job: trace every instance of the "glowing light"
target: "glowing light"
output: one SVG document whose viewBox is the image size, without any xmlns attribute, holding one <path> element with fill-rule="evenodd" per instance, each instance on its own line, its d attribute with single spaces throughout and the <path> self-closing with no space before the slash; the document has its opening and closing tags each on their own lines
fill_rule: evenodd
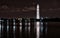
<svg viewBox="0 0 60 38">
<path fill-rule="evenodd" d="M 30 23 L 28 23 L 29 26 L 28 29 L 30 33 Z"/>
<path fill-rule="evenodd" d="M 40 35 L 40 22 L 36 22 L 36 25 L 37 29 L 36 27 L 37 34 L 36 38 L 39 38 L 40 37 L 39 33 Z M 40 19 L 39 10 L 39 4 L 37 4 L 37 10 L 36 19 Z"/>
<path fill-rule="evenodd" d="M 37 38 L 39 38 L 39 34 L 40 30 L 39 31 L 40 27 L 40 22 L 36 22 L 37 28 Z"/>
<path fill-rule="evenodd" d="M 20 23 L 20 31 L 22 31 L 22 23 Z"/>
<path fill-rule="evenodd" d="M 39 19 L 40 19 L 39 10 L 39 4 L 37 4 L 37 14 L 36 18 Z"/>
</svg>

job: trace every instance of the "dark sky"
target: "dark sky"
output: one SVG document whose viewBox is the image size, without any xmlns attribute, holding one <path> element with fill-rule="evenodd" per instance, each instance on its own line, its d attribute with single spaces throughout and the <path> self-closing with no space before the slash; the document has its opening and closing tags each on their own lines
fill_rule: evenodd
<svg viewBox="0 0 60 38">
<path fill-rule="evenodd" d="M 35 17 L 36 13 L 36 7 L 37 1 L 35 0 L 0 0 L 0 17 L 14 17 L 12 18 L 17 17 Z M 40 6 L 40 12 L 41 16 L 46 17 L 46 16 L 49 17 L 60 17 L 60 1 L 58 0 L 39 0 Z"/>
</svg>

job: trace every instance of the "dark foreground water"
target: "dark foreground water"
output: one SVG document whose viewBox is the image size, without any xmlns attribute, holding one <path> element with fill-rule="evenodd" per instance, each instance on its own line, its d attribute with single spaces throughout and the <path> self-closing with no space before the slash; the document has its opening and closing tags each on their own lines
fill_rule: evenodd
<svg viewBox="0 0 60 38">
<path fill-rule="evenodd" d="M 19 19 L 21 20 L 12 19 L 6 20 L 8 19 L 2 19 L 4 20 L 0 19 L 0 38 L 36 38 L 36 22 L 34 22 L 27 20 L 22 19 L 24 20 Z M 40 33 L 40 38 L 55 38 L 60 37 L 60 22 L 44 22 L 43 24 L 43 21 L 41 25 L 43 26 L 43 29 L 40 25 L 41 28 L 39 29 L 41 30 Z"/>
</svg>

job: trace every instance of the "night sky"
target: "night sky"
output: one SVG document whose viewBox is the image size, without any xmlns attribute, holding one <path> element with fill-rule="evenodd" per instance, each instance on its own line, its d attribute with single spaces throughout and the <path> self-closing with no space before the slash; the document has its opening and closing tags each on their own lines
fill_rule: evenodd
<svg viewBox="0 0 60 38">
<path fill-rule="evenodd" d="M 9 18 L 22 17 L 35 17 L 36 15 L 36 8 L 37 0 L 0 0 L 0 17 L 4 17 L 7 18 L 5 17 Z M 45 16 L 50 17 L 60 17 L 60 1 L 58 0 L 39 0 L 40 6 L 40 15 L 43 17 L 47 17 Z"/>
</svg>

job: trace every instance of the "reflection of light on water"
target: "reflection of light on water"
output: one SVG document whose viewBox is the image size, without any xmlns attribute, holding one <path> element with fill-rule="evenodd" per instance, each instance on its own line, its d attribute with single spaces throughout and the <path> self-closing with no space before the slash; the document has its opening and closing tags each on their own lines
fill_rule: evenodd
<svg viewBox="0 0 60 38">
<path fill-rule="evenodd" d="M 13 19 L 13 29 L 15 33 L 15 19 Z"/>
<path fill-rule="evenodd" d="M 15 33 L 15 28 L 17 27 L 13 26 L 13 29 Z"/>
<path fill-rule="evenodd" d="M 2 24 L 1 28 L 2 26 L 2 30 L 3 32 L 3 27 L 4 27 Z"/>
<path fill-rule="evenodd" d="M 13 30 L 15 31 L 15 26 L 13 26 Z"/>
<path fill-rule="evenodd" d="M 20 29 L 20 33 L 22 30 L 22 18 L 18 18 L 18 19 L 20 22 L 19 21 L 20 28 L 19 26 Z"/>
<path fill-rule="evenodd" d="M 41 32 L 43 32 L 43 22 L 41 22 L 41 26 L 40 29 L 41 27 Z"/>
<path fill-rule="evenodd" d="M 0 26 L 0 38 L 1 36 L 1 24 Z"/>
<path fill-rule="evenodd" d="M 40 30 L 39 31 L 40 27 L 39 29 L 40 25 L 40 22 L 36 22 L 37 28 L 37 38 L 39 38 L 39 34 Z"/>
<path fill-rule="evenodd" d="M 22 25 L 22 23 L 19 24 Z"/>
<path fill-rule="evenodd" d="M 24 22 L 26 22 L 25 25 L 25 31 L 27 31 L 27 21 Z"/>
<path fill-rule="evenodd" d="M 9 26 L 7 24 L 7 32 L 9 30 Z"/>
<path fill-rule="evenodd" d="M 30 31 L 30 23 L 27 24 L 29 25 L 28 27 L 29 33 Z"/>
<path fill-rule="evenodd" d="M 22 30 L 22 23 L 20 23 L 20 33 Z"/>
<path fill-rule="evenodd" d="M 46 21 L 46 27 L 45 32 L 47 35 L 47 25 L 48 23 Z"/>
<path fill-rule="evenodd" d="M 24 24 L 27 25 L 27 23 Z"/>
<path fill-rule="evenodd" d="M 13 19 L 13 28 L 14 38 L 15 38 L 15 27 L 16 29 L 15 24 L 15 19 Z"/>
<path fill-rule="evenodd" d="M 1 30 L 1 24 L 0 26 L 0 32 Z"/>
<path fill-rule="evenodd" d="M 9 21 L 7 19 L 7 33 L 9 29 Z"/>
</svg>

